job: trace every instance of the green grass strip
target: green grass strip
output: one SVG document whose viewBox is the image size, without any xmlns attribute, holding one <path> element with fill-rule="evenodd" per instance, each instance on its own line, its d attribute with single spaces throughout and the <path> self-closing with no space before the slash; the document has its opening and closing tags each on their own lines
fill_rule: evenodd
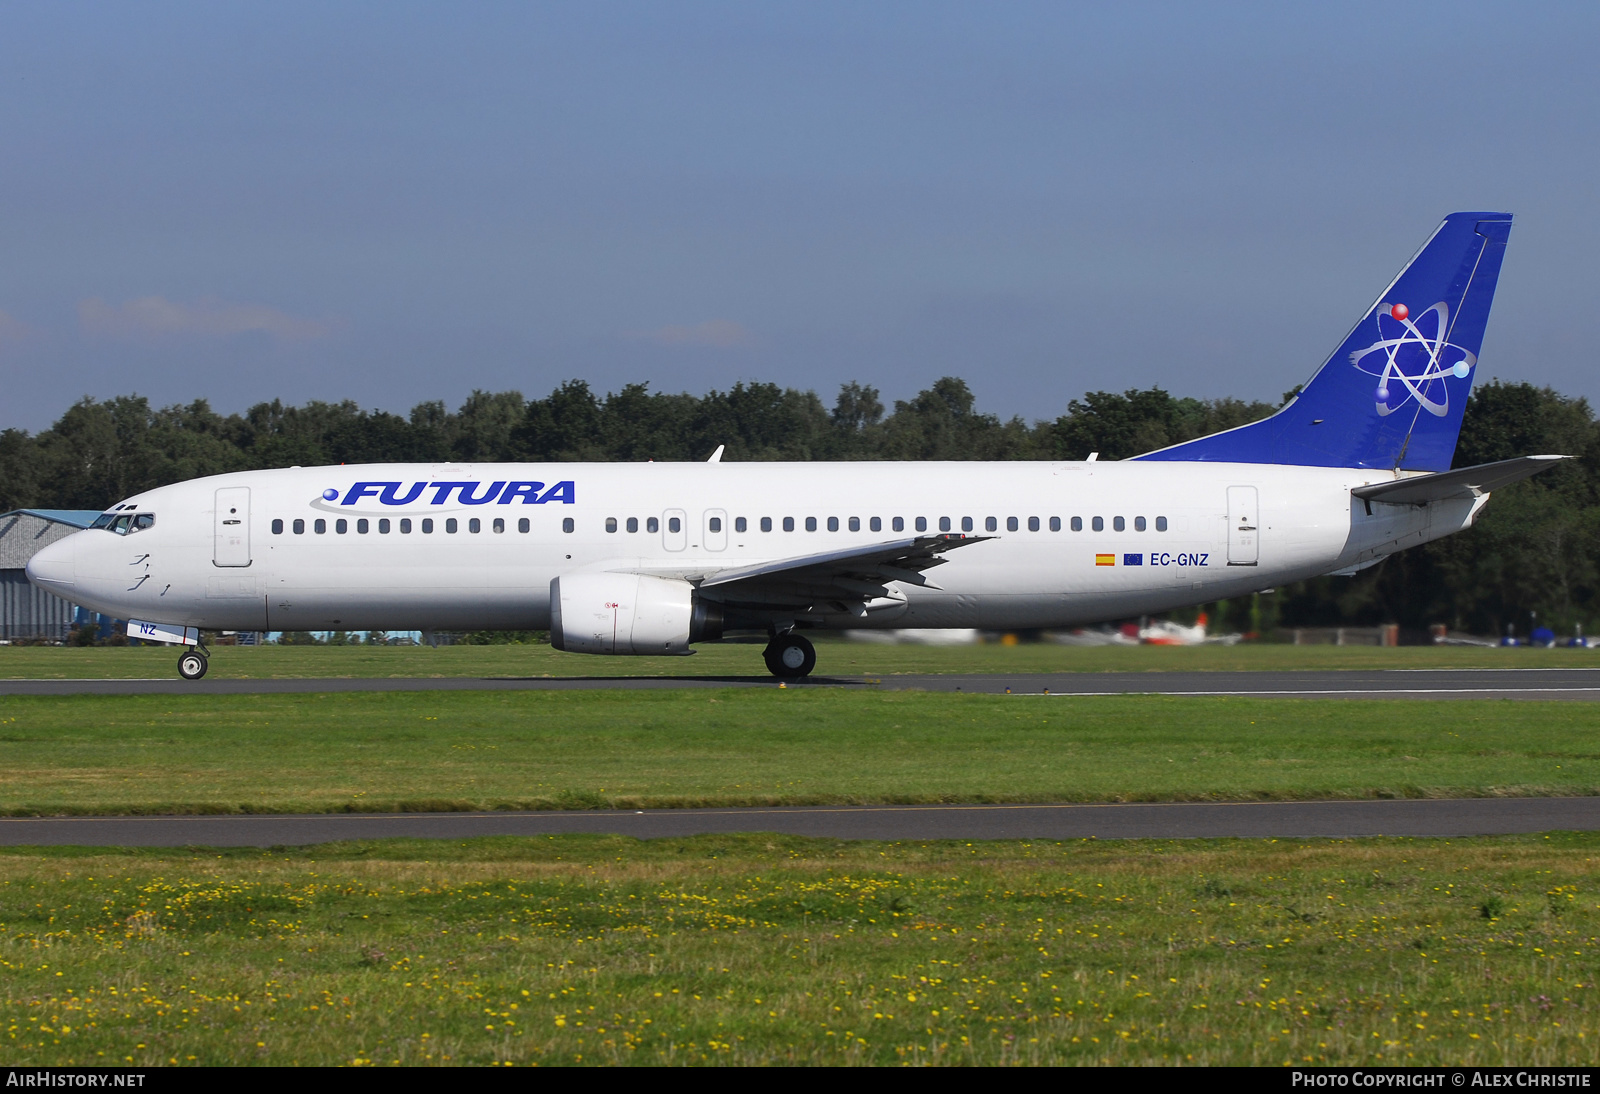
<svg viewBox="0 0 1600 1094">
<path fill-rule="evenodd" d="M 1566 702 L 1349 700 L 1331 701 L 1208 697 L 1041 697 L 773 688 L 678 691 L 507 692 L 0 698 L 0 811 L 9 814 L 296 812 L 954 802 L 1237 800 L 1600 793 L 1600 705 Z"/>
</svg>

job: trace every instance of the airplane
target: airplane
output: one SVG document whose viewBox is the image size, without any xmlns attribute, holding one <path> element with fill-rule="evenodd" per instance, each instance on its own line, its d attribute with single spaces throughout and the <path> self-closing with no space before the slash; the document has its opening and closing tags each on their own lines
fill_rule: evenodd
<svg viewBox="0 0 1600 1094">
<path fill-rule="evenodd" d="M 1304 387 L 1270 418 L 1121 461 L 780 463 L 705 463 L 405 464 L 285 468 L 218 475 L 144 491 L 107 509 L 92 526 L 45 547 L 26 566 L 34 585 L 128 623 L 128 637 L 181 644 L 180 676 L 198 680 L 208 669 L 202 631 L 542 629 L 558 651 L 599 655 L 681 655 L 737 632 L 768 635 L 763 660 L 777 678 L 806 677 L 818 658 L 806 633 L 846 628 L 1062 628 L 1169 611 L 1327 574 L 1352 574 L 1396 552 L 1470 527 L 1493 491 L 1550 467 L 1564 456 L 1534 455 L 1455 471 L 1450 468 L 1512 220 L 1502 212 L 1449 214 Z"/>
</svg>

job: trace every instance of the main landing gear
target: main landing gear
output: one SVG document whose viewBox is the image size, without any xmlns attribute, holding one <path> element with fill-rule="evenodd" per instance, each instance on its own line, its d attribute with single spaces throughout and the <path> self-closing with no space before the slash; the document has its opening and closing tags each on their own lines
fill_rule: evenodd
<svg viewBox="0 0 1600 1094">
<path fill-rule="evenodd" d="M 791 632 L 775 635 L 764 651 L 763 656 L 770 673 L 780 678 L 793 679 L 803 678 L 812 672 L 816 664 L 816 652 L 812 643 L 801 635 Z"/>
<path fill-rule="evenodd" d="M 185 680 L 198 680 L 204 676 L 208 669 L 208 659 L 205 652 L 198 648 L 186 650 L 181 654 L 178 665 L 178 671 Z"/>
</svg>

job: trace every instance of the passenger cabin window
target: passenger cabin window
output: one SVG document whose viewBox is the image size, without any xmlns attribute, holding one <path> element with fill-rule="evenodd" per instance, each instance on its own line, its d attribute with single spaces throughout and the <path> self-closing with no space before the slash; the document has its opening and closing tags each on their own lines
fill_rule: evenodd
<svg viewBox="0 0 1600 1094">
<path fill-rule="evenodd" d="M 782 521 L 782 530 L 785 532 L 791 532 L 795 531 L 795 522 L 793 517 L 784 517 Z"/>
<path fill-rule="evenodd" d="M 928 528 L 927 518 L 919 516 L 920 517 L 915 518 L 915 530 L 919 532 L 925 532 Z"/>
<path fill-rule="evenodd" d="M 1091 526 L 1094 531 L 1098 532 L 1104 530 L 1104 519 L 1098 515 L 1092 518 Z"/>
<path fill-rule="evenodd" d="M 1146 520 L 1144 516 L 1139 516 L 1134 519 L 1134 527 L 1135 531 L 1142 532 L 1146 530 Z"/>
<path fill-rule="evenodd" d="M 616 533 L 618 530 L 618 519 L 613 517 L 607 517 L 605 523 L 605 531 L 608 533 Z"/>
<path fill-rule="evenodd" d="M 568 533 L 574 532 L 575 528 L 575 522 L 573 517 L 565 517 L 562 523 L 563 532 Z M 671 523 L 678 523 L 675 517 Z"/>
<path fill-rule="evenodd" d="M 1015 517 L 1008 517 L 1007 519 L 1006 526 L 1008 531 L 1014 532 L 1019 530 L 1019 520 Z"/>
<path fill-rule="evenodd" d="M 668 531 L 671 533 L 679 533 L 682 529 L 682 523 L 679 517 L 672 517 L 668 519 Z M 569 517 L 566 523 L 571 523 Z M 571 531 L 571 528 L 566 528 L 567 531 Z"/>
<path fill-rule="evenodd" d="M 529 533 L 531 526 L 530 519 L 525 517 L 519 519 L 518 524 L 518 529 L 519 533 Z"/>
<path fill-rule="evenodd" d="M 421 532 L 424 534 L 432 534 L 434 531 L 434 522 L 432 518 L 423 518 L 421 521 Z"/>
<path fill-rule="evenodd" d="M 805 530 L 808 532 L 815 532 L 818 528 L 817 518 L 813 517 L 807 517 L 805 520 Z"/>
<path fill-rule="evenodd" d="M 839 518 L 830 516 L 827 520 L 827 529 L 831 532 L 836 532 L 840 530 Z"/>
<path fill-rule="evenodd" d="M 952 528 L 952 522 L 950 517 L 939 517 L 939 530 L 942 532 L 949 532 Z"/>
<path fill-rule="evenodd" d="M 741 534 L 746 532 L 748 527 L 746 518 L 742 517 L 735 518 L 734 527 L 735 532 Z"/>
<path fill-rule="evenodd" d="M 456 534 L 459 526 L 457 518 L 448 518 L 445 523 L 445 531 L 449 534 Z"/>
<path fill-rule="evenodd" d="M 283 534 L 284 530 L 284 521 L 281 519 L 274 519 L 271 524 L 271 528 L 272 534 L 279 535 Z"/>
<path fill-rule="evenodd" d="M 370 521 L 366 518 L 361 518 L 357 520 L 357 530 L 358 534 L 369 534 L 370 528 Z"/>
<path fill-rule="evenodd" d="M 708 530 L 713 533 L 718 533 L 722 531 L 722 522 L 720 517 L 711 517 L 708 521 Z"/>
<path fill-rule="evenodd" d="M 304 519 L 294 519 L 292 526 L 293 534 L 300 535 L 305 534 L 306 526 Z"/>
<path fill-rule="evenodd" d="M 1040 519 L 1036 516 L 1032 516 L 1028 518 L 1028 529 L 1031 533 L 1040 531 Z M 1057 531 L 1059 528 L 1059 524 L 1057 524 Z"/>
<path fill-rule="evenodd" d="M 399 530 L 401 534 L 410 534 L 413 530 L 411 518 L 401 518 L 399 522 Z"/>
<path fill-rule="evenodd" d="M 470 534 L 477 534 L 481 532 L 481 520 L 475 517 L 469 519 L 468 526 Z"/>
<path fill-rule="evenodd" d="M 1157 516 L 1155 525 L 1157 532 L 1165 532 L 1168 528 L 1168 522 L 1166 517 L 1162 516 Z"/>
<path fill-rule="evenodd" d="M 327 529 L 327 523 L 325 519 L 317 518 L 314 522 L 313 526 L 315 534 L 321 535 L 326 533 Z"/>
<path fill-rule="evenodd" d="M 893 531 L 899 532 L 904 530 L 904 519 L 899 516 L 892 518 L 891 527 Z"/>
<path fill-rule="evenodd" d="M 378 530 L 380 534 L 390 534 L 392 527 L 391 520 L 387 518 L 381 518 L 378 522 Z"/>
<path fill-rule="evenodd" d="M 340 535 L 347 534 L 349 529 L 348 519 L 340 518 L 335 521 L 335 532 Z"/>
<path fill-rule="evenodd" d="M 1113 529 L 1118 532 L 1124 531 L 1127 526 L 1123 517 L 1118 516 L 1113 518 Z"/>
<path fill-rule="evenodd" d="M 998 530 L 998 525 L 997 518 L 991 516 L 986 518 L 985 523 L 985 527 L 986 531 L 993 532 Z M 1011 530 L 1015 530 L 1014 526 Z M 1014 517 L 1012 523 L 1014 524 Z"/>
<path fill-rule="evenodd" d="M 646 530 L 650 533 L 655 533 L 659 531 L 659 523 L 658 519 L 654 517 L 649 517 L 646 522 Z"/>
<path fill-rule="evenodd" d="M 769 533 L 772 531 L 772 520 L 769 516 L 760 518 L 759 526 L 761 531 Z"/>
<path fill-rule="evenodd" d="M 853 532 L 859 532 L 861 527 L 860 524 L 860 518 L 856 517 L 850 517 L 848 521 L 848 529 Z"/>
<path fill-rule="evenodd" d="M 494 533 L 503 534 L 506 530 L 506 525 L 503 518 L 495 518 L 492 525 Z"/>
<path fill-rule="evenodd" d="M 1060 518 L 1056 516 L 1052 516 L 1049 520 L 1049 527 L 1052 532 L 1059 532 L 1061 529 L 1061 522 Z M 1081 530 L 1081 523 L 1074 517 L 1074 530 Z"/>
<path fill-rule="evenodd" d="M 1083 529 L 1083 522 L 1081 517 L 1075 516 L 1071 518 L 1070 526 L 1072 531 L 1077 532 L 1081 532 Z"/>
<path fill-rule="evenodd" d="M 626 530 L 630 533 L 637 533 L 639 529 L 639 523 L 637 518 L 629 517 L 626 522 Z"/>
<path fill-rule="evenodd" d="M 882 529 L 882 519 L 876 516 L 871 518 L 870 517 L 869 526 L 870 531 L 875 532 L 880 532 Z"/>
</svg>

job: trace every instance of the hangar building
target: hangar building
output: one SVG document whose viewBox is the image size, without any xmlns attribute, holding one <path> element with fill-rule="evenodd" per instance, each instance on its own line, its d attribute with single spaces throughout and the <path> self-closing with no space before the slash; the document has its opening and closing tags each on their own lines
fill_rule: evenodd
<svg viewBox="0 0 1600 1094">
<path fill-rule="evenodd" d="M 28 560 L 43 547 L 76 531 L 86 528 L 101 514 L 97 511 L 35 509 L 21 509 L 0 514 L 0 639 L 65 639 L 74 622 L 77 606 L 35 587 L 26 579 L 25 569 Z"/>
</svg>

